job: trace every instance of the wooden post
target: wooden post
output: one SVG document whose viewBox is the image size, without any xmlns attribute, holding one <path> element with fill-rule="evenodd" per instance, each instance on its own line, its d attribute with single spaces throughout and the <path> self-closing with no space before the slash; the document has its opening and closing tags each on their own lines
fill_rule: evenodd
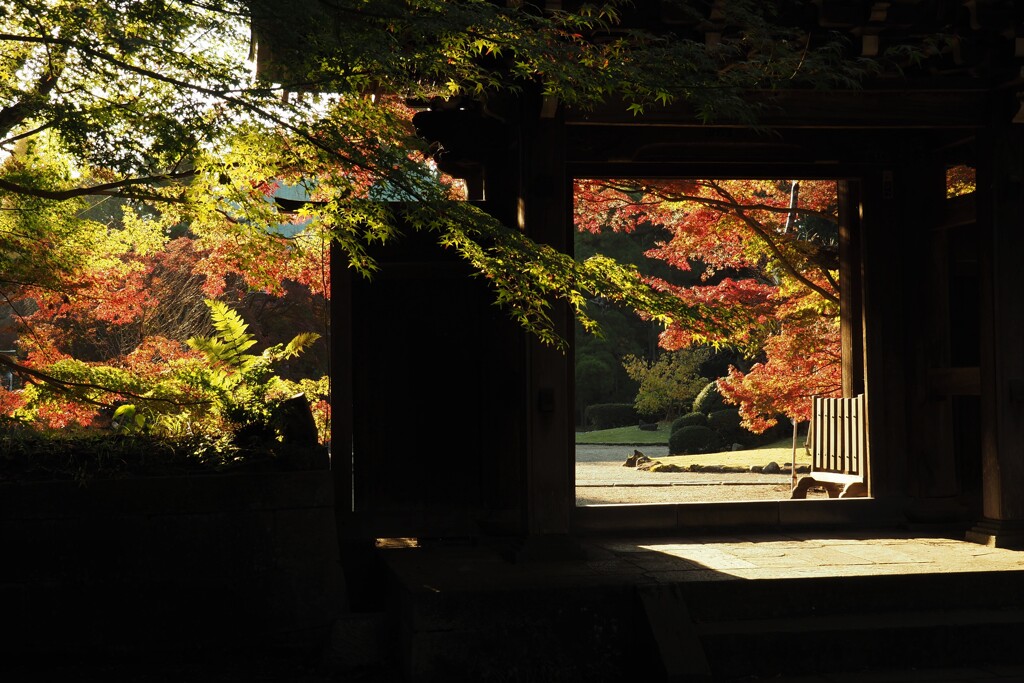
<svg viewBox="0 0 1024 683">
<path fill-rule="evenodd" d="M 347 526 L 351 523 L 353 509 L 352 450 L 353 435 L 352 356 L 352 301 L 351 270 L 346 267 L 338 245 L 331 245 L 331 321 L 328 338 L 330 357 L 331 394 L 331 467 L 334 479 L 337 523 L 340 537 L 344 537 Z"/>
<path fill-rule="evenodd" d="M 978 168 L 978 227 L 983 243 L 980 251 L 982 284 L 981 391 L 983 502 L 983 519 L 966 535 L 969 540 L 1000 547 L 1024 547 L 1024 352 L 1024 301 L 1020 261 L 1024 246 L 1024 126 L 1006 122 L 989 130 L 979 145 L 982 155 Z"/>
<path fill-rule="evenodd" d="M 918 262 L 920 271 L 916 277 L 907 280 L 908 301 L 917 303 L 907 306 L 908 392 L 907 411 L 911 437 L 909 444 L 911 490 L 921 501 L 953 498 L 958 493 L 953 430 L 952 403 L 949 397 L 934 390 L 931 381 L 933 372 L 950 366 L 949 259 L 946 231 L 940 229 L 942 208 L 945 202 L 945 166 L 933 161 L 911 169 L 906 178 L 908 194 L 902 207 L 906 232 L 912 237 L 905 257 L 907 263 Z M 928 503 L 930 510 L 936 503 Z"/>
<path fill-rule="evenodd" d="M 527 537 L 520 554 L 528 559 L 577 554 L 577 547 L 569 538 L 572 511 L 575 506 L 573 440 L 573 356 L 531 338 L 527 352 L 528 391 L 525 502 L 525 524 Z M 517 213 L 519 226 L 533 239 L 570 254 L 572 234 L 571 187 L 566 172 L 563 118 L 557 108 L 544 108 L 540 98 L 525 97 L 523 104 L 525 111 L 520 143 L 521 159 Z M 550 311 L 558 333 L 569 341 L 574 327 L 567 305 L 558 303 Z"/>
<path fill-rule="evenodd" d="M 861 194 L 862 217 L 861 221 L 862 247 L 866 411 L 869 434 L 869 495 L 876 498 L 903 496 L 906 490 L 906 469 L 907 431 L 905 415 L 905 315 L 906 269 L 903 225 L 896 208 L 901 188 L 892 170 L 882 168 L 865 174 L 862 181 Z"/>
<path fill-rule="evenodd" d="M 797 467 L 796 460 L 797 446 L 798 430 L 797 426 L 798 424 L 796 419 L 791 420 L 793 426 L 791 468 L 791 492 L 796 489 L 797 481 Z"/>
<path fill-rule="evenodd" d="M 864 393 L 864 366 L 863 283 L 861 244 L 861 192 L 860 183 L 853 181 L 839 181 L 838 186 L 839 218 L 840 292 L 841 339 L 842 355 L 842 390 L 844 398 Z"/>
</svg>

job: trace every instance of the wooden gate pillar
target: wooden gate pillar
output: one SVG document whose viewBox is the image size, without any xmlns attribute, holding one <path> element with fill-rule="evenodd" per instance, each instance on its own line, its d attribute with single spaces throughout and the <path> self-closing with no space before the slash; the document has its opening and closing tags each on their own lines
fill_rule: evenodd
<svg viewBox="0 0 1024 683">
<path fill-rule="evenodd" d="M 953 410 L 951 396 L 937 387 L 934 378 L 950 369 L 949 258 L 948 235 L 940 226 L 945 200 L 945 166 L 937 159 L 927 159 L 925 163 L 906 169 L 904 181 L 907 191 L 901 206 L 903 220 L 909 239 L 906 243 L 905 263 L 918 263 L 919 272 L 905 281 L 907 354 L 906 373 L 909 379 L 906 410 L 909 432 L 907 452 L 910 492 L 918 501 L 909 514 L 920 515 L 954 515 L 955 505 L 944 511 L 945 503 L 952 504 L 959 491 L 956 468 Z"/>
<path fill-rule="evenodd" d="M 903 371 L 906 360 L 904 344 L 905 307 L 902 295 L 906 290 L 906 273 L 903 262 L 905 234 L 897 208 L 901 190 L 896 184 L 892 170 L 879 169 L 864 174 L 861 186 L 861 225 L 863 289 L 863 323 L 865 366 L 865 387 L 869 448 L 869 495 L 876 498 L 888 498 L 905 495 L 907 475 L 906 467 L 907 427 L 905 417 L 906 384 Z"/>
<path fill-rule="evenodd" d="M 575 553 L 575 545 L 569 538 L 572 511 L 575 506 L 573 444 L 573 355 L 530 338 L 528 351 L 528 418 L 524 512 L 527 538 L 521 553 L 527 557 L 549 557 Z M 530 238 L 564 252 L 571 252 L 571 184 L 566 174 L 564 125 L 561 114 L 549 101 L 542 104 L 539 97 L 524 99 L 526 110 L 521 142 L 522 154 L 518 216 L 519 226 Z M 572 318 L 567 306 L 559 302 L 553 305 L 550 314 L 559 335 L 570 341 L 573 330 Z"/>
<path fill-rule="evenodd" d="M 983 519 L 966 535 L 969 540 L 999 547 L 1024 547 L 1024 280 L 1021 275 L 1020 257 L 1024 250 L 1024 125 L 1004 123 L 980 140 L 978 176 L 978 227 L 981 232 L 981 342 L 981 390 Z"/>
<path fill-rule="evenodd" d="M 861 195 L 859 182 L 843 181 L 838 184 L 840 221 L 839 227 L 840 271 L 840 302 L 842 353 L 842 393 L 845 398 L 864 393 L 863 296 L 861 237 Z"/>
</svg>

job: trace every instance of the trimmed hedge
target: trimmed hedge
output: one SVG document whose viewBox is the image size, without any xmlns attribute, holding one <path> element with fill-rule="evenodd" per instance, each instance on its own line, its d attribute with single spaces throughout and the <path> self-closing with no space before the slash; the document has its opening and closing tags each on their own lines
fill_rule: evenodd
<svg viewBox="0 0 1024 683">
<path fill-rule="evenodd" d="M 713 412 L 729 408 L 717 387 L 717 381 L 712 381 L 705 386 L 697 396 L 694 401 L 693 412 L 707 415 Z"/>
<path fill-rule="evenodd" d="M 741 419 L 738 408 L 728 408 L 711 412 L 708 417 L 708 426 L 717 433 L 725 445 L 730 446 L 735 443 L 747 446 L 753 445 L 757 440 L 756 435 L 741 427 Z"/>
<path fill-rule="evenodd" d="M 707 418 L 707 425 L 715 431 L 734 430 L 741 429 L 741 420 L 738 408 L 728 408 L 717 410 L 710 413 Z"/>
<path fill-rule="evenodd" d="M 584 420 L 587 428 L 593 430 L 608 429 L 612 428 L 636 425 L 639 419 L 637 412 L 633 404 L 623 403 L 610 403 L 606 404 L 594 404 L 587 407 L 584 412 Z"/>
<path fill-rule="evenodd" d="M 701 413 L 689 413 L 675 419 L 671 424 L 670 433 L 674 433 L 683 427 L 690 426 L 708 426 L 708 420 L 707 416 Z"/>
<path fill-rule="evenodd" d="M 683 427 L 671 434 L 669 440 L 669 450 L 671 454 L 680 454 L 685 455 L 692 454 L 709 453 L 719 450 L 721 442 L 718 435 L 709 427 L 697 425 Z"/>
</svg>

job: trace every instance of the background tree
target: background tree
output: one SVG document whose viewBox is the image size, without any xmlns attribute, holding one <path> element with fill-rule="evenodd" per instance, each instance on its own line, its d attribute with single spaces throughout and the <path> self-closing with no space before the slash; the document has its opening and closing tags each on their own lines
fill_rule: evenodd
<svg viewBox="0 0 1024 683">
<path fill-rule="evenodd" d="M 671 420 L 680 415 L 689 412 L 695 398 L 708 381 L 699 374 L 702 361 L 707 360 L 708 352 L 704 349 L 685 349 L 661 353 L 655 362 L 634 356 L 627 356 L 622 362 L 630 377 L 640 384 L 634 403 L 639 414 L 656 415 L 663 420 Z"/>
<path fill-rule="evenodd" d="M 577 228 L 588 231 L 631 231 L 638 225 L 652 222 L 665 226 L 672 235 L 646 253 L 680 270 L 700 273 L 699 283 L 678 285 L 656 277 L 646 278 L 653 288 L 673 294 L 697 315 L 675 318 L 660 337 L 661 347 L 672 350 L 710 345 L 736 348 L 753 364 L 743 370 L 734 366 L 717 382 L 726 399 L 739 404 L 745 427 L 761 432 L 774 424 L 779 413 L 798 420 L 807 419 L 811 395 L 833 395 L 842 388 L 839 324 L 838 237 L 835 182 L 826 181 L 766 180 L 693 180 L 659 181 L 604 180 L 577 182 Z"/>
</svg>

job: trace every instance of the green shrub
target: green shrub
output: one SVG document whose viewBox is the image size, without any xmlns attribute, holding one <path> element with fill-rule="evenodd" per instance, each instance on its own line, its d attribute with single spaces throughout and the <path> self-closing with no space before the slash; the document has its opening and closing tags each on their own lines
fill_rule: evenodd
<svg viewBox="0 0 1024 683">
<path fill-rule="evenodd" d="M 718 389 L 716 381 L 712 381 L 703 388 L 694 400 L 693 412 L 707 415 L 713 412 L 725 409 L 729 407 L 725 404 L 724 399 Z"/>
<path fill-rule="evenodd" d="M 708 417 L 702 413 L 689 413 L 677 418 L 672 422 L 669 433 L 673 433 L 686 426 L 708 426 Z"/>
<path fill-rule="evenodd" d="M 741 429 L 741 420 L 738 408 L 727 408 L 725 409 L 717 410 L 710 413 L 707 418 L 707 425 L 712 429 L 716 431 L 731 430 Z"/>
<path fill-rule="evenodd" d="M 717 433 L 722 443 L 728 446 L 737 443 L 746 446 L 752 445 L 756 440 L 755 436 L 741 426 L 741 419 L 737 408 L 727 408 L 713 412 L 708 415 L 708 426 Z"/>
<path fill-rule="evenodd" d="M 635 425 L 639 422 L 636 410 L 632 404 L 624 403 L 609 403 L 605 404 L 595 404 L 587 407 L 584 414 L 585 426 L 592 430 L 605 429 Z"/>
<path fill-rule="evenodd" d="M 696 454 L 713 452 L 719 449 L 721 443 L 718 436 L 713 430 L 705 426 L 694 425 L 683 427 L 671 434 L 669 441 L 669 449 L 671 454 Z"/>
</svg>

